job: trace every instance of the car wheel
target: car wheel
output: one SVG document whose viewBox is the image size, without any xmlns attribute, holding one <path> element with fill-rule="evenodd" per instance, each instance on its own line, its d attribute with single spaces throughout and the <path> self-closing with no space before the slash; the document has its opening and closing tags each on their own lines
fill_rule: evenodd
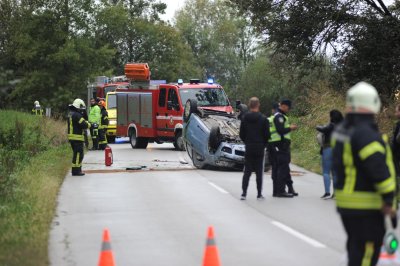
<svg viewBox="0 0 400 266">
<path fill-rule="evenodd" d="M 132 147 L 133 148 L 135 148 L 133 149 L 137 148 L 137 141 L 136 130 L 133 129 L 129 131 L 129 135 L 130 143 Z"/>
<path fill-rule="evenodd" d="M 183 151 L 185 150 L 185 146 L 182 134 L 182 131 L 178 131 L 175 137 L 174 146 L 177 150 Z"/>
<path fill-rule="evenodd" d="M 209 141 L 209 148 L 210 146 L 211 150 L 216 151 L 219 147 L 222 140 L 222 136 L 221 135 L 219 126 L 212 126 L 210 130 Z"/>
<path fill-rule="evenodd" d="M 184 122 L 187 122 L 189 119 L 191 114 L 194 113 L 199 113 L 197 103 L 198 102 L 194 99 L 188 99 L 185 105 L 183 114 L 183 118 Z"/>
<path fill-rule="evenodd" d="M 192 161 L 194 166 L 199 169 L 205 169 L 207 168 L 207 164 L 202 160 L 200 159 L 201 157 L 196 151 L 192 150 Z"/>
</svg>

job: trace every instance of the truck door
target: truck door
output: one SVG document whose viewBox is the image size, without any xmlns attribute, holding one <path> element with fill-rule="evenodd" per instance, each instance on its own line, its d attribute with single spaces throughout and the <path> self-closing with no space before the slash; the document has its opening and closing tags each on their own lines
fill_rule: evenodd
<svg viewBox="0 0 400 266">
<path fill-rule="evenodd" d="M 175 88 L 160 88 L 159 98 L 158 103 L 158 109 L 156 114 L 157 120 L 157 130 L 159 136 L 174 137 L 174 129 L 176 122 L 176 120 L 180 118 L 180 109 L 181 109 L 179 105 L 177 93 Z"/>
<path fill-rule="evenodd" d="M 174 129 L 176 124 L 182 121 L 182 111 L 179 103 L 178 96 L 176 88 L 169 88 L 168 91 L 167 105 L 168 115 L 168 128 L 170 129 L 169 132 L 173 133 L 169 136 L 174 136 Z"/>
<path fill-rule="evenodd" d="M 157 128 L 157 135 L 161 136 L 165 136 L 167 133 L 166 131 L 167 127 L 166 127 L 168 119 L 167 100 L 167 88 L 160 88 L 160 92 L 159 93 L 157 110 L 156 114 Z"/>
</svg>

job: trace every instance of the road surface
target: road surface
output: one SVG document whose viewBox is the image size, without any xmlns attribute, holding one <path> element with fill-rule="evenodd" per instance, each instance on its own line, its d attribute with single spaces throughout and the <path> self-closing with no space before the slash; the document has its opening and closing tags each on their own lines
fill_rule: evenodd
<svg viewBox="0 0 400 266">
<path fill-rule="evenodd" d="M 279 198 L 272 198 L 272 184 L 268 172 L 264 177 L 264 195 L 266 199 L 262 201 L 256 200 L 256 189 L 254 175 L 251 180 L 246 201 L 240 201 L 242 173 L 193 169 L 185 152 L 176 152 L 171 144 L 150 144 L 146 150 L 133 150 L 128 143 L 111 145 L 114 156 L 114 164 L 110 167 L 104 166 L 104 151 L 91 151 L 85 156 L 83 169 L 88 172 L 84 177 L 67 176 L 61 188 L 58 200 L 57 214 L 54 219 L 50 235 L 49 250 L 51 265 L 96 265 L 99 258 L 103 229 L 108 227 L 111 237 L 111 243 L 116 265 L 149 265 L 158 266 L 201 265 L 204 251 L 207 229 L 211 224 L 214 228 L 216 241 L 222 265 L 236 266 L 295 265 L 319 266 L 344 265 L 344 254 L 345 235 L 334 205 L 334 200 L 323 200 L 319 198 L 323 193 L 322 177 L 294 166 L 293 181 L 300 196 L 293 199 Z M 141 169 L 136 171 L 126 171 L 126 168 Z"/>
</svg>

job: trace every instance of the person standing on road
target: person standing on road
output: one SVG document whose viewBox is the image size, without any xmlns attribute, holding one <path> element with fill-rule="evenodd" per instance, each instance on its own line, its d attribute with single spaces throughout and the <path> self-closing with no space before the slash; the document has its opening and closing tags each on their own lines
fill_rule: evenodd
<svg viewBox="0 0 400 266">
<path fill-rule="evenodd" d="M 319 133 L 322 139 L 320 140 L 322 160 L 323 179 L 324 183 L 325 192 L 321 198 L 323 199 L 334 198 L 334 191 L 331 197 L 330 191 L 331 179 L 332 174 L 332 178 L 333 188 L 336 181 L 336 174 L 332 170 L 332 158 L 331 139 L 331 135 L 336 125 L 343 121 L 343 116 L 341 112 L 337 110 L 330 110 L 330 123 L 324 126 L 317 126 L 316 129 Z"/>
<path fill-rule="evenodd" d="M 287 114 L 291 108 L 292 104 L 290 100 L 281 100 L 278 110 L 275 114 L 273 119 L 273 123 L 271 127 L 271 134 L 270 145 L 273 152 L 273 157 L 275 161 L 276 165 L 276 193 L 272 196 L 279 197 L 291 198 L 294 196 L 298 196 L 293 187 L 293 183 L 290 172 L 290 166 L 289 166 L 291 159 L 290 151 L 291 139 L 291 131 L 296 130 L 298 126 L 294 124 L 290 124 Z M 288 186 L 288 192 L 285 191 L 285 186 Z"/>
<path fill-rule="evenodd" d="M 91 124 L 90 132 L 92 140 L 92 149 L 90 150 L 98 150 L 99 148 L 99 126 L 101 123 L 101 110 L 99 106 L 98 107 L 98 103 L 93 97 L 90 101 L 91 105 L 89 112 L 89 121 Z"/>
<path fill-rule="evenodd" d="M 346 116 L 343 123 L 337 126 L 332 136 L 333 158 L 333 165 L 334 171 L 337 175 L 337 181 L 335 185 L 336 205 L 348 237 L 346 245 L 347 249 L 349 266 L 376 265 L 378 260 L 385 232 L 384 215 L 395 217 L 396 208 L 395 193 L 396 186 L 395 171 L 392 159 L 392 154 L 387 137 L 380 134 L 373 115 L 379 112 L 381 105 L 379 95 L 373 86 L 364 82 L 360 82 L 348 90 L 346 100 Z"/>
<path fill-rule="evenodd" d="M 109 122 L 108 115 L 108 113 L 106 109 L 106 105 L 105 101 L 101 100 L 100 100 L 98 105 L 101 109 L 101 121 L 99 127 L 99 148 L 100 150 L 104 150 L 106 148 L 107 144 L 107 142 L 106 133 Z"/>
<path fill-rule="evenodd" d="M 73 103 L 69 105 L 68 128 L 68 139 L 71 145 L 73 151 L 72 164 L 72 176 L 82 176 L 86 174 L 82 170 L 82 162 L 84 155 L 84 131 L 89 128 L 90 128 L 91 124 L 87 120 L 87 116 L 85 103 L 80 99 L 75 99 Z"/>
<path fill-rule="evenodd" d="M 34 106 L 32 110 L 32 114 L 36 115 L 37 116 L 43 116 L 43 110 L 39 102 L 40 101 L 35 101 L 34 104 Z"/>
<path fill-rule="evenodd" d="M 249 107 L 250 111 L 245 114 L 240 125 L 240 137 L 245 144 L 245 161 L 244 172 L 242 182 L 242 191 L 241 200 L 245 200 L 247 195 L 247 191 L 250 177 L 252 172 L 255 172 L 256 176 L 257 192 L 257 199 L 264 199 L 262 193 L 262 189 L 264 166 L 264 156 L 265 150 L 269 137 L 269 126 L 267 118 L 259 112 L 260 104 L 259 99 L 253 96 L 249 101 Z"/>
</svg>

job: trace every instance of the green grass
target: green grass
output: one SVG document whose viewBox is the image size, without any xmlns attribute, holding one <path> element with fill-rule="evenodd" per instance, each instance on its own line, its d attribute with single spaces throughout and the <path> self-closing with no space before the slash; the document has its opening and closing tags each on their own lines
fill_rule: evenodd
<svg viewBox="0 0 400 266">
<path fill-rule="evenodd" d="M 70 156 L 65 155 L 71 153 L 66 141 L 65 122 L 42 118 L 11 111 L 0 111 L 0 120 L 5 122 L 0 126 L 0 133 L 2 137 L 0 141 L 1 148 L 0 159 L 1 166 L 8 168 L 8 171 L 2 171 L 0 177 L 0 265 L 48 265 L 48 241 L 50 226 L 55 211 L 57 195 L 61 184 L 70 166 Z M 9 162 L 5 157 L 12 153 L 12 159 L 16 162 L 10 167 L 3 164 Z"/>
</svg>

